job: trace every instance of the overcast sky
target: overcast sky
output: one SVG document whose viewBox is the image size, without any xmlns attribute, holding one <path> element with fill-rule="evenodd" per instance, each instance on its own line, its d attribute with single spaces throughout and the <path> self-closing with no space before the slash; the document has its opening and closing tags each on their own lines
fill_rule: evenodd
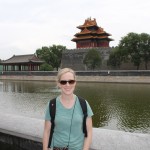
<svg viewBox="0 0 150 150">
<path fill-rule="evenodd" d="M 76 44 L 71 41 L 75 33 L 79 32 L 81 31 L 75 27 L 82 25 L 87 18 L 91 17 L 91 19 L 96 18 L 98 26 L 104 28 L 105 31 L 113 35 L 109 37 L 114 39 L 114 41 L 110 42 L 110 46 L 116 46 L 121 38 L 129 33 L 129 32 L 142 33 L 144 32 L 150 34 L 150 0 L 0 0 L 0 59 L 4 60 L 16 55 L 32 54 L 35 53 L 36 49 L 40 48 L 43 46 L 51 46 L 54 44 L 58 45 L 58 44 L 66 46 L 68 49 L 72 49 L 76 48 Z"/>
</svg>

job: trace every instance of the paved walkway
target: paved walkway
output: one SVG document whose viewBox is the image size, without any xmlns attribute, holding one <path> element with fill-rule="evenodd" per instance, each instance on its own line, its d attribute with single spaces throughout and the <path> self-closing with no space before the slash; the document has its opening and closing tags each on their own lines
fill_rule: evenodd
<svg viewBox="0 0 150 150">
<path fill-rule="evenodd" d="M 93 139 L 91 147 L 91 150 L 139 150 L 150 150 L 150 134 L 143 134 L 131 133 L 127 132 L 110 130 L 97 128 L 93 128 Z M 9 114 L 6 114 L 0 113 L 0 132 L 5 133 L 16 136 L 21 137 L 32 140 L 40 142 L 42 141 L 43 130 L 44 126 L 44 121 L 39 119 L 31 118 L 20 116 L 19 115 L 17 116 Z"/>
</svg>

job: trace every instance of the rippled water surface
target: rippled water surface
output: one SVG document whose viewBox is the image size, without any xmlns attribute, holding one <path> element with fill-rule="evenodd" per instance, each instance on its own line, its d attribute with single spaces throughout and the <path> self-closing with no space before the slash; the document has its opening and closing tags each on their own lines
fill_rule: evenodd
<svg viewBox="0 0 150 150">
<path fill-rule="evenodd" d="M 130 84 L 98 83 L 77 83 L 77 87 L 74 93 L 78 95 L 87 99 L 90 104 L 92 108 L 94 113 L 93 120 L 93 126 L 98 127 L 116 130 L 122 130 L 132 132 L 146 133 L 150 133 L 150 84 Z M 0 113 L 9 113 L 17 115 L 21 115 L 29 117 L 33 117 L 43 119 L 44 117 L 45 106 L 50 99 L 60 94 L 54 82 L 48 82 L 26 81 L 14 81 L 2 80 L 0 83 Z"/>
</svg>

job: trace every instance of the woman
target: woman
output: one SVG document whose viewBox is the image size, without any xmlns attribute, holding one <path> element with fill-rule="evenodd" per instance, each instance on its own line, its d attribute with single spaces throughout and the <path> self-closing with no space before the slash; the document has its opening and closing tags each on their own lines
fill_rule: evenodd
<svg viewBox="0 0 150 150">
<path fill-rule="evenodd" d="M 87 110 L 88 116 L 86 120 L 87 135 L 89 136 L 85 137 L 84 138 L 83 128 L 82 130 L 83 120 L 83 114 L 78 97 L 74 94 L 74 92 L 76 84 L 76 78 L 75 73 L 72 69 L 68 68 L 64 68 L 59 71 L 57 77 L 57 84 L 58 86 L 61 90 L 61 95 L 56 98 L 56 108 L 55 125 L 52 142 L 51 143 L 51 148 L 56 149 L 60 148 L 61 149 L 65 147 L 66 147 L 70 150 L 89 150 L 90 145 L 92 140 L 92 120 L 91 115 L 92 117 L 93 113 L 87 101 L 86 100 L 87 106 Z M 45 117 L 45 122 L 43 138 L 43 150 L 48 150 L 48 145 L 51 126 L 51 118 L 49 112 L 49 103 L 47 106 Z M 53 148 L 56 147 L 58 148 Z"/>
</svg>

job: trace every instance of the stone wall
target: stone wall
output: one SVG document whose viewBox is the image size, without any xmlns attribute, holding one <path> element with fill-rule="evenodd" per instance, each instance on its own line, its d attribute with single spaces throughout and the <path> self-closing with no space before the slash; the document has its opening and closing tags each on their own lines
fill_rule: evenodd
<svg viewBox="0 0 150 150">
<path fill-rule="evenodd" d="M 5 144 L 9 145 L 10 148 L 11 146 L 16 149 L 19 150 L 42 150 L 42 144 L 43 143 L 39 142 L 25 138 L 24 138 L 17 136 L 6 133 L 4 133 L 0 132 L 0 142 Z"/>
<path fill-rule="evenodd" d="M 90 48 L 84 48 L 86 49 L 82 48 L 84 49 L 78 49 L 66 50 L 62 55 L 62 57 L 61 68 L 68 67 L 69 67 L 77 71 L 81 70 L 83 71 L 88 70 L 84 64 L 83 63 L 84 58 Z M 106 47 L 102 48 L 95 48 L 93 49 L 97 49 L 101 55 L 102 59 L 102 63 L 100 67 L 95 69 L 96 70 L 137 70 L 137 67 L 132 64 L 134 63 L 128 63 L 130 62 L 125 63 L 121 63 L 123 64 L 119 67 L 115 67 L 107 66 L 107 61 L 109 58 L 110 53 L 112 49 L 111 47 L 105 48 Z M 145 64 L 143 63 L 142 62 L 139 68 L 139 70 L 145 70 Z M 150 69 L 150 63 L 148 63 L 148 68 L 146 69 Z"/>
<path fill-rule="evenodd" d="M 68 67 L 69 67 L 77 71 L 78 70 L 87 70 L 86 66 L 83 63 L 84 58 L 90 48 L 89 49 L 85 48 L 86 49 L 80 49 L 66 50 L 62 55 L 62 57 L 61 68 Z M 93 48 L 98 50 L 101 55 L 102 59 L 102 63 L 99 69 L 100 70 L 106 70 L 108 69 L 107 62 L 107 61 L 109 58 L 110 50 L 111 52 L 112 48 Z"/>
</svg>

